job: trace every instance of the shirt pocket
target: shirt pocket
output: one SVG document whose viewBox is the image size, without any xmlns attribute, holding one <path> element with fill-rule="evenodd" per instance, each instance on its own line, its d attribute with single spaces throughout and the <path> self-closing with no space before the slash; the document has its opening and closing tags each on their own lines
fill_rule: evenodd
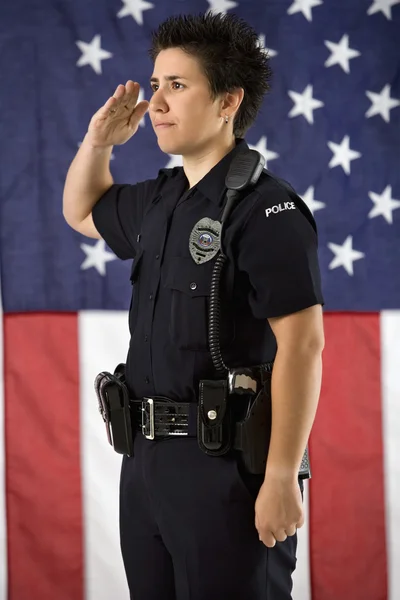
<svg viewBox="0 0 400 600">
<path fill-rule="evenodd" d="M 141 262 L 143 251 L 140 247 L 136 252 L 135 258 L 133 262 L 131 270 L 130 279 L 132 286 L 132 292 L 129 310 L 129 328 L 132 336 L 136 326 L 138 312 L 139 296 L 139 285 Z"/>
<path fill-rule="evenodd" d="M 192 258 L 182 257 L 174 257 L 168 260 L 165 287 L 169 289 L 171 294 L 169 322 L 169 332 L 172 343 L 180 349 L 202 351 L 208 351 L 208 315 L 212 273 L 214 260 L 200 265 L 195 263 Z"/>
</svg>

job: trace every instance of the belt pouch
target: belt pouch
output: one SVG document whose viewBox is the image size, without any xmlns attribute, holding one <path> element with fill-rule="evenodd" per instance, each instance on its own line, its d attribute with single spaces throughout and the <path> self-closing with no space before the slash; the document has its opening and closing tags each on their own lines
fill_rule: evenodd
<svg viewBox="0 0 400 600">
<path fill-rule="evenodd" d="M 104 392 L 108 405 L 112 435 L 112 444 L 116 452 L 120 454 L 125 454 L 129 456 L 133 456 L 133 432 L 131 420 L 130 407 L 128 391 L 125 385 L 115 380 L 105 383 Z"/>
<path fill-rule="evenodd" d="M 209 455 L 220 456 L 227 453 L 230 449 L 232 445 L 232 416 L 228 404 L 228 382 L 225 380 L 201 380 L 199 384 L 198 425 L 198 443 L 201 450 Z"/>
<path fill-rule="evenodd" d="M 256 474 L 261 474 L 265 472 L 271 432 L 271 399 L 270 386 L 266 382 L 263 387 L 249 405 L 246 415 L 244 419 L 236 423 L 236 439 L 235 448 L 241 451 L 239 456 L 245 468 L 249 473 Z"/>
</svg>

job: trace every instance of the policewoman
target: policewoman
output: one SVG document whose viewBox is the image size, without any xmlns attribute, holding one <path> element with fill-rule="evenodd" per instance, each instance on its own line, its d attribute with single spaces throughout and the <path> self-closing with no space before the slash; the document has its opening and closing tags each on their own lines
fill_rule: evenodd
<svg viewBox="0 0 400 600">
<path fill-rule="evenodd" d="M 313 216 L 289 184 L 262 168 L 259 154 L 250 150 L 243 136 L 255 120 L 269 86 L 270 69 L 265 51 L 259 45 L 257 33 L 235 14 L 172 16 L 154 31 L 150 53 L 155 68 L 150 76 L 152 99 L 138 103 L 139 84 L 131 80 L 120 86 L 92 118 L 83 142 L 67 173 L 62 210 L 68 225 L 85 236 L 103 239 L 121 260 L 134 260 L 131 275 L 133 291 L 129 314 L 130 342 L 120 388 L 112 384 L 117 372 L 102 376 L 100 384 L 105 418 L 115 437 L 115 450 L 123 453 L 120 487 L 120 533 L 122 554 L 131 597 L 135 600 L 289 600 L 292 596 L 292 575 L 296 565 L 297 529 L 304 525 L 301 472 L 320 393 L 324 339 L 322 315 L 323 300 L 317 254 L 317 234 Z M 109 169 L 112 146 L 124 144 L 137 132 L 139 123 L 147 111 L 162 153 L 182 156 L 183 167 L 159 170 L 154 179 L 133 183 L 115 184 Z M 135 139 L 127 147 L 133 163 L 142 150 Z M 245 188 L 231 192 L 226 183 L 238 186 L 249 175 Z M 227 218 L 223 216 L 230 193 L 235 198 Z M 260 449 L 265 448 L 264 469 L 260 469 Z M 265 423 L 269 423 L 269 439 L 264 445 Z M 226 259 L 216 278 L 221 252 Z"/>
</svg>

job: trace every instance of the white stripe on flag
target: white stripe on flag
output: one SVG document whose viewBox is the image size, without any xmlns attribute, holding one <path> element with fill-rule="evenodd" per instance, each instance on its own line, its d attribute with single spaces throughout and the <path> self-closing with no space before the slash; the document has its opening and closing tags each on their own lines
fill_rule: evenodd
<svg viewBox="0 0 400 600">
<path fill-rule="evenodd" d="M 311 600 L 310 568 L 309 545 L 310 526 L 309 521 L 309 496 L 310 490 L 308 480 L 304 480 L 304 499 L 303 503 L 305 522 L 302 528 L 297 531 L 298 538 L 297 559 L 297 565 L 293 575 L 293 591 L 292 595 L 295 600 Z"/>
<path fill-rule="evenodd" d="M 125 362 L 129 344 L 128 312 L 85 311 L 80 313 L 78 321 L 81 403 L 81 434 L 83 485 L 83 497 L 85 569 L 85 600 L 109 600 L 114 597 L 120 600 L 128 600 L 129 594 L 121 554 L 119 540 L 119 484 L 120 468 L 122 456 L 116 453 L 108 443 L 105 426 L 100 415 L 94 388 L 94 380 L 97 374 L 102 371 L 112 372 L 119 362 Z"/>
<path fill-rule="evenodd" d="M 388 600 L 396 600 L 400 599 L 400 579 L 399 575 L 400 557 L 400 311 L 384 311 L 381 316 L 381 349 L 382 407 L 384 455 L 386 526 L 388 577 Z"/>
<path fill-rule="evenodd" d="M 5 432 L 4 409 L 4 366 L 3 343 L 3 319 L 2 304 L 1 281 L 1 271 L 0 273 L 0 600 L 6 600 L 7 596 L 7 532 L 6 509 L 6 491 L 5 468 Z"/>
<path fill-rule="evenodd" d="M 112 371 L 119 362 L 125 362 L 129 341 L 128 318 L 126 312 L 116 312 L 87 311 L 79 313 L 79 328 L 80 379 L 81 395 L 81 430 L 84 516 L 85 556 L 85 600 L 108 600 L 113 597 L 123 600 L 129 597 L 119 546 L 118 511 L 119 478 L 121 457 L 115 453 L 106 440 L 105 427 L 98 411 L 93 383 L 96 376 L 101 370 Z M 311 600 L 309 548 L 309 485 L 305 480 L 304 504 L 305 524 L 298 532 L 297 566 L 293 576 L 293 597 L 297 600 Z"/>
</svg>

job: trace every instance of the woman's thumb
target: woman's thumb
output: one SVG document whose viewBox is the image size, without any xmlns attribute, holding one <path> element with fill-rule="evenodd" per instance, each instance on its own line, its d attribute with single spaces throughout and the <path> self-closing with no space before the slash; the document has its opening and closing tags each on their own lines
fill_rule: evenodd
<svg viewBox="0 0 400 600">
<path fill-rule="evenodd" d="M 129 125 L 134 127 L 138 125 L 141 120 L 144 116 L 147 111 L 149 106 L 149 102 L 147 101 L 141 101 L 135 108 L 131 116 L 129 121 Z"/>
<path fill-rule="evenodd" d="M 137 106 L 135 112 L 137 111 L 139 114 L 143 116 L 147 111 L 149 107 L 149 102 L 147 101 L 141 101 Z"/>
</svg>

